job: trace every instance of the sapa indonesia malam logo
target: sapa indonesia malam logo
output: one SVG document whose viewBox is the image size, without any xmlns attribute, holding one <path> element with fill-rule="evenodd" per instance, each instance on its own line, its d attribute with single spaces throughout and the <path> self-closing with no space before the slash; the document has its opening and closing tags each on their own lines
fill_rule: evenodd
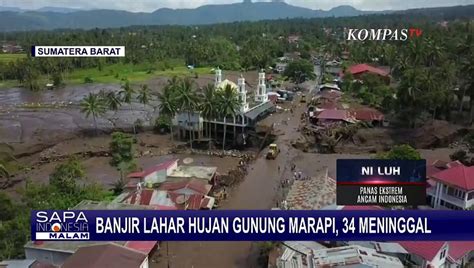
<svg viewBox="0 0 474 268">
<path fill-rule="evenodd" d="M 377 29 L 357 29 L 351 28 L 346 30 L 347 35 L 346 39 L 349 41 L 405 41 L 411 38 L 420 37 L 423 32 L 421 29 L 416 28 L 394 29 L 383 28 Z"/>
<path fill-rule="evenodd" d="M 88 220 L 83 212 L 69 211 L 33 211 L 32 226 L 33 236 L 34 240 L 89 240 L 90 236 L 89 229 Z"/>
</svg>

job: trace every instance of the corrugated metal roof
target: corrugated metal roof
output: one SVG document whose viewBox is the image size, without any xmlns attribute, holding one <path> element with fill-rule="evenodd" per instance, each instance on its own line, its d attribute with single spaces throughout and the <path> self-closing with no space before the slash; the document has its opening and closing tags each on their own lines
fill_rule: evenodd
<svg viewBox="0 0 474 268">
<path fill-rule="evenodd" d="M 143 262 L 147 257 L 145 253 L 112 243 L 79 248 L 71 257 L 69 257 L 61 267 L 68 268 L 78 268 L 87 267 L 92 268 L 115 267 L 140 267 Z"/>
<path fill-rule="evenodd" d="M 473 251 L 474 251 L 474 241 L 452 241 L 454 242 L 449 242 L 449 253 L 448 253 L 451 258 L 456 261 L 458 260 L 467 254 Z"/>
<path fill-rule="evenodd" d="M 318 120 L 319 119 L 338 120 L 347 120 L 351 118 L 350 114 L 345 110 L 335 110 L 327 109 L 329 110 L 324 110 L 317 115 Z"/>
<path fill-rule="evenodd" d="M 314 241 L 286 241 L 282 243 L 287 247 L 292 249 L 300 253 L 306 254 L 306 255 L 310 254 L 313 250 L 316 250 L 325 249 L 326 247 Z"/>
<path fill-rule="evenodd" d="M 431 175 L 431 178 L 449 185 L 453 185 L 465 190 L 474 190 L 474 167 L 467 167 L 462 165 L 458 165 Z"/>
<path fill-rule="evenodd" d="M 197 179 L 192 179 L 190 180 L 178 182 L 165 182 L 161 184 L 159 189 L 162 190 L 172 192 L 189 189 L 195 192 L 203 195 L 207 195 L 210 191 L 212 187 L 211 185 L 201 180 Z"/>
<path fill-rule="evenodd" d="M 132 249 L 137 250 L 146 254 L 147 255 L 149 255 L 158 242 L 156 241 L 128 241 L 124 246 Z"/>
<path fill-rule="evenodd" d="M 408 253 L 417 255 L 428 261 L 432 261 L 437 254 L 446 243 L 447 242 L 437 241 L 402 241 L 398 242 Z"/>
<path fill-rule="evenodd" d="M 342 267 L 356 267 L 352 265 L 365 265 L 371 267 L 391 267 L 393 268 L 398 267 L 402 268 L 404 266 L 398 258 L 378 253 L 373 249 L 352 245 L 354 246 L 348 246 L 324 249 L 318 250 L 313 252 L 314 256 L 313 260 L 315 267 L 335 267 L 333 266 Z"/>
<path fill-rule="evenodd" d="M 217 171 L 217 167 L 201 166 L 188 166 L 182 165 L 180 166 L 179 166 L 175 169 L 169 174 L 169 177 L 188 178 L 193 178 L 204 179 L 208 181 L 212 180 L 213 177 Z"/>
<path fill-rule="evenodd" d="M 174 159 L 159 164 L 152 167 L 146 169 L 142 171 L 130 173 L 127 177 L 130 178 L 143 178 L 155 172 L 162 170 L 167 169 L 178 161 L 178 159 Z"/>
<path fill-rule="evenodd" d="M 384 120 L 384 114 L 377 110 L 372 108 L 364 107 L 366 108 L 361 108 L 352 110 L 351 113 L 357 120 L 370 121 L 380 121 Z"/>
<path fill-rule="evenodd" d="M 386 71 L 379 68 L 374 67 L 367 64 L 356 64 L 358 65 L 353 65 L 348 68 L 347 71 L 354 75 L 357 74 L 368 72 L 376 74 L 383 76 L 387 76 L 390 75 Z"/>
<path fill-rule="evenodd" d="M 389 253 L 402 253 L 406 254 L 407 252 L 400 244 L 391 242 L 374 242 L 375 249 L 380 252 Z"/>
<path fill-rule="evenodd" d="M 269 101 L 255 107 L 249 111 L 245 113 L 245 116 L 250 119 L 253 120 L 259 116 L 261 114 L 273 107 L 275 105 L 271 102 Z"/>
</svg>

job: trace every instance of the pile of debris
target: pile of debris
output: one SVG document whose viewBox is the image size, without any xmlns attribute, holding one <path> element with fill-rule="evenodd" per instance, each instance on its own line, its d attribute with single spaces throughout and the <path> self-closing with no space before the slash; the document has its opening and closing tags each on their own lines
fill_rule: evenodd
<svg viewBox="0 0 474 268">
<path fill-rule="evenodd" d="M 360 128 L 362 128 L 365 126 L 363 123 L 347 124 L 343 122 L 335 122 L 325 126 L 321 126 L 309 124 L 304 127 L 302 132 L 304 136 L 307 141 L 313 140 L 310 144 L 306 143 L 303 147 L 302 144 L 295 143 L 293 146 L 296 148 L 301 147 L 308 149 L 311 145 L 316 145 L 319 152 L 322 153 L 334 153 L 336 148 L 340 141 L 344 141 L 351 140 Z"/>
<path fill-rule="evenodd" d="M 443 146 L 447 146 L 453 142 L 461 135 L 466 133 L 468 131 L 461 127 L 442 120 L 432 120 L 424 125 L 420 128 L 416 129 L 412 132 L 411 138 L 416 148 L 430 148 Z"/>
</svg>

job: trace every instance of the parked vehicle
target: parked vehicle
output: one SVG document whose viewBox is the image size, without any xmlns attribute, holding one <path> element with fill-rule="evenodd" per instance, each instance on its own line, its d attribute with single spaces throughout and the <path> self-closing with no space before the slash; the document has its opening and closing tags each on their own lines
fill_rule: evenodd
<svg viewBox="0 0 474 268">
<path fill-rule="evenodd" d="M 270 144 L 269 147 L 266 157 L 268 159 L 275 159 L 279 153 L 280 151 L 277 145 L 275 144 Z"/>
</svg>

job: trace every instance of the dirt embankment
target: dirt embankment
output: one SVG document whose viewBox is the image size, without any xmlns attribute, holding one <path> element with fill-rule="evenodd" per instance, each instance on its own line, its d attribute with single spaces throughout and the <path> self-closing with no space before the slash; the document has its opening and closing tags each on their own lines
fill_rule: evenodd
<svg viewBox="0 0 474 268">
<path fill-rule="evenodd" d="M 303 130 L 304 135 L 293 144 L 295 147 L 306 152 L 313 152 L 326 153 L 330 152 L 343 153 L 373 153 L 390 150 L 394 145 L 403 144 L 408 144 L 417 149 L 429 149 L 449 147 L 454 143 L 462 138 L 468 132 L 467 128 L 444 121 L 438 120 L 431 120 L 421 127 L 413 129 L 411 128 L 402 128 L 394 126 L 384 127 L 369 127 L 365 124 L 340 124 L 339 130 L 336 128 L 328 130 L 322 129 L 322 127 L 313 126 L 308 123 Z M 324 136 L 326 139 L 318 139 L 319 136 Z M 326 133 L 326 135 L 320 135 L 320 131 Z"/>
</svg>

